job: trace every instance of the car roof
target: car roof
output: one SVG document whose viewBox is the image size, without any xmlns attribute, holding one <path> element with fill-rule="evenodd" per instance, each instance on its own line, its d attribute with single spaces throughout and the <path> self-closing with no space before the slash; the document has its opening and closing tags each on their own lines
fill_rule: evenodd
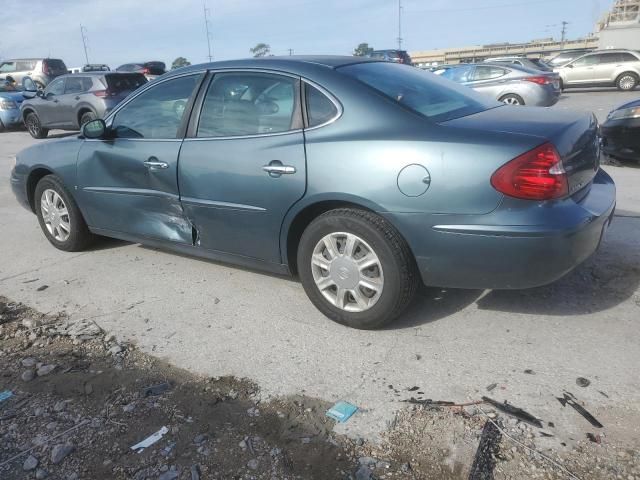
<svg viewBox="0 0 640 480">
<path fill-rule="evenodd" d="M 297 56 L 275 56 L 224 61 L 214 62 L 188 66 L 171 71 L 166 75 L 171 76 L 177 73 L 180 74 L 191 71 L 200 71 L 204 69 L 239 68 L 251 68 L 282 69 L 289 70 L 294 72 L 303 67 L 312 66 L 334 69 L 343 66 L 362 63 L 380 63 L 382 60 L 365 57 L 321 55 L 305 56 Z"/>
<path fill-rule="evenodd" d="M 128 75 L 142 75 L 141 73 L 135 72 L 127 72 L 105 71 L 91 71 L 89 72 L 68 73 L 55 78 L 70 77 L 76 78 L 82 76 L 100 76 L 113 75 L 117 76 Z"/>
</svg>

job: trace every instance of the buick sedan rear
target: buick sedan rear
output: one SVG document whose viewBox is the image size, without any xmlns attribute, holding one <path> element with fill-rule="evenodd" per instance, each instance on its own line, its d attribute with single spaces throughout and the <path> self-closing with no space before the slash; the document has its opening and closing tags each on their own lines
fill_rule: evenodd
<svg viewBox="0 0 640 480">
<path fill-rule="evenodd" d="M 595 252 L 612 217 L 615 204 L 615 185 L 599 165 L 598 125 L 593 115 L 531 107 L 526 110 L 508 107 L 434 75 L 408 66 L 349 57 L 285 57 L 211 63 L 174 71 L 134 93 L 105 119 L 86 123 L 82 136 L 38 144 L 20 153 L 10 179 L 18 201 L 35 213 L 46 237 L 55 247 L 69 252 L 85 249 L 99 234 L 283 274 L 298 274 L 311 301 L 329 318 L 355 328 L 378 328 L 400 316 L 420 284 L 446 287 L 516 289 L 548 284 L 566 274 Z"/>
</svg>

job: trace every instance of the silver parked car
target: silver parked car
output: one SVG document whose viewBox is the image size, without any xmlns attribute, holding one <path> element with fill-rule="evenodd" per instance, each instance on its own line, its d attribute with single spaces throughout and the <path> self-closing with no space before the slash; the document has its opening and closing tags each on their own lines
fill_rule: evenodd
<svg viewBox="0 0 640 480">
<path fill-rule="evenodd" d="M 459 66 L 432 72 L 464 85 L 504 103 L 512 105 L 524 105 L 548 107 L 554 105 L 558 100 L 561 93 L 559 76 L 552 72 L 543 72 L 513 65 L 495 64 L 463 64 Z"/>
<path fill-rule="evenodd" d="M 510 64 L 527 68 L 534 70 L 549 71 L 553 71 L 553 69 L 543 61 L 538 58 L 530 58 L 519 56 L 507 56 L 503 57 L 499 57 L 489 58 L 484 61 L 485 63 L 500 64 Z"/>
<path fill-rule="evenodd" d="M 49 129 L 77 130 L 85 123 L 97 118 L 102 118 L 130 93 L 147 82 L 146 78 L 141 73 L 88 72 L 81 74 L 67 74 L 56 79 L 52 82 L 42 91 L 22 93 L 27 99 L 21 105 L 22 118 L 30 134 L 35 138 L 45 138 L 48 134 Z M 36 90 L 35 87 L 29 88 L 29 79 L 24 84 L 31 90 Z"/>
<path fill-rule="evenodd" d="M 6 60 L 0 63 L 0 78 L 11 76 L 18 84 L 22 84 L 24 78 L 30 77 L 41 90 L 53 80 L 59 76 L 68 73 L 67 68 L 63 61 L 59 59 L 43 58 L 27 58 L 25 59 L 16 59 Z"/>
<path fill-rule="evenodd" d="M 561 76 L 562 88 L 600 86 L 616 86 L 619 90 L 628 91 L 635 89 L 640 81 L 640 52 L 628 50 L 607 50 L 605 51 L 598 51 L 584 55 L 563 66 L 553 69 Z"/>
</svg>

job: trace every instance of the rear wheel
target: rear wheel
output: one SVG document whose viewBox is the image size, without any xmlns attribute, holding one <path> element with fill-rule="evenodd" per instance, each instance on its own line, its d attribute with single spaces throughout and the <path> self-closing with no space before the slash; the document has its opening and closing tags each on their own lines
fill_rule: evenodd
<svg viewBox="0 0 640 480">
<path fill-rule="evenodd" d="M 47 175 L 40 180 L 36 187 L 34 197 L 35 208 L 39 223 L 43 232 L 52 245 L 61 250 L 68 251 L 82 251 L 94 241 L 94 235 L 90 232 L 76 203 L 57 176 L 53 175 Z"/>
<path fill-rule="evenodd" d="M 620 75 L 616 81 L 616 85 L 619 90 L 624 91 L 631 91 L 635 89 L 638 84 L 639 80 L 637 75 L 631 72 L 627 72 Z"/>
<path fill-rule="evenodd" d="M 330 319 L 347 326 L 360 329 L 373 329 L 382 327 L 397 318 L 411 302 L 419 282 L 414 261 L 407 244 L 395 229 L 384 219 L 370 212 L 352 209 L 339 209 L 330 211 L 318 217 L 304 231 L 298 249 L 297 266 L 304 289 L 315 306 Z"/>
<path fill-rule="evenodd" d="M 80 120 L 80 126 L 81 128 L 84 124 L 89 122 L 97 118 L 97 116 L 94 112 L 90 111 L 86 111 L 81 115 Z"/>
<path fill-rule="evenodd" d="M 519 95 L 513 94 L 506 94 L 498 100 L 508 105 L 522 106 L 526 104 L 525 103 L 523 99 Z"/>
<path fill-rule="evenodd" d="M 27 114 L 25 120 L 25 124 L 29 132 L 33 138 L 39 139 L 46 138 L 48 134 L 48 129 L 43 127 L 42 126 L 39 118 L 35 112 L 31 112 Z"/>
</svg>

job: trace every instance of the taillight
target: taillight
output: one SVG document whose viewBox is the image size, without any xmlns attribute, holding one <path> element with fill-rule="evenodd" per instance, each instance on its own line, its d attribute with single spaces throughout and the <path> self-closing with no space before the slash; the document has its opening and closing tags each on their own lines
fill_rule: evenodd
<svg viewBox="0 0 640 480">
<path fill-rule="evenodd" d="M 552 78 L 547 76 L 532 76 L 528 77 L 524 77 L 523 80 L 542 85 L 552 84 Z"/>
<path fill-rule="evenodd" d="M 45 61 L 43 61 L 42 67 L 44 76 L 45 75 L 49 75 L 50 73 L 48 63 Z"/>
<path fill-rule="evenodd" d="M 95 96 L 102 98 L 116 96 L 116 93 L 107 89 L 105 90 L 99 90 L 92 92 Z"/>
<path fill-rule="evenodd" d="M 498 169 L 491 177 L 491 183 L 494 188 L 505 195 L 517 198 L 542 201 L 560 198 L 568 195 L 568 179 L 559 154 L 551 143 L 546 143 L 515 158 Z"/>
<path fill-rule="evenodd" d="M 141 73 L 145 75 L 151 74 L 150 73 L 150 69 L 145 67 L 146 68 L 143 68 Z"/>
</svg>

